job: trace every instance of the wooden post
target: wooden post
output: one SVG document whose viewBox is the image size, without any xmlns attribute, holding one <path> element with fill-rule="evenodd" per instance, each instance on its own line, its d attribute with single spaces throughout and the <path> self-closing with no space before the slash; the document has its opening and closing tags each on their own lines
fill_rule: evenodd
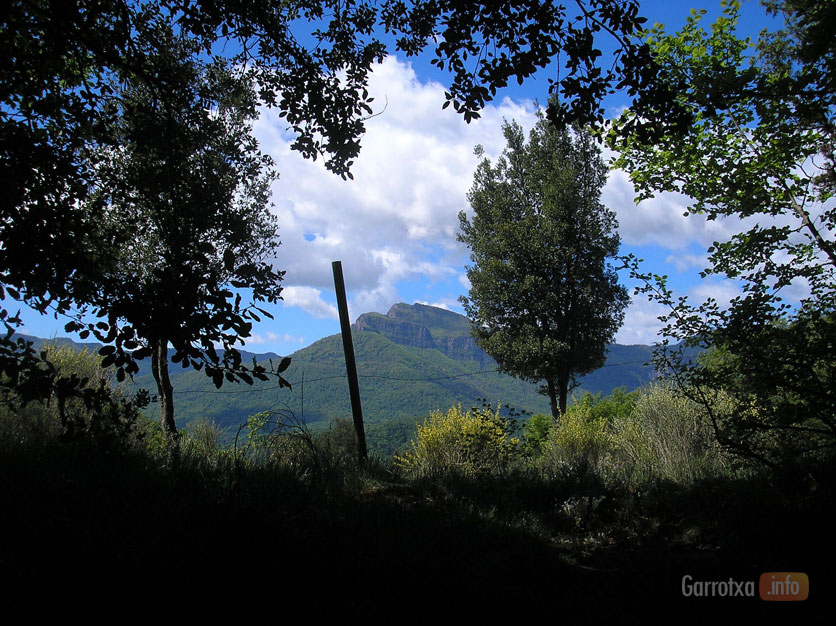
<svg viewBox="0 0 836 626">
<path fill-rule="evenodd" d="M 345 357 L 351 403 L 358 455 L 361 462 L 365 462 L 368 458 L 358 381 L 355 358 L 350 326 L 342 267 L 340 261 L 333 261 L 332 265 Z"/>
</svg>

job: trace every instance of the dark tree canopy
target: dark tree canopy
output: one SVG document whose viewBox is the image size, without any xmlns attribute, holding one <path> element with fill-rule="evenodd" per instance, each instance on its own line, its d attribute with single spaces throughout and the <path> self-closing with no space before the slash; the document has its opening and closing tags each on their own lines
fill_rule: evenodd
<svg viewBox="0 0 836 626">
<path fill-rule="evenodd" d="M 566 410 L 567 393 L 575 378 L 604 364 L 607 343 L 611 343 L 622 322 L 628 297 L 609 261 L 618 254 L 619 240 L 614 213 L 600 203 L 600 194 L 608 173 L 597 145 L 587 130 L 555 127 L 541 116 L 527 140 L 521 127 L 512 121 L 503 127 L 508 146 L 494 166 L 487 158 L 479 164 L 469 198 L 473 211 L 472 221 L 464 211 L 460 213 L 461 234 L 458 238 L 469 246 L 474 265 L 466 272 L 471 284 L 469 295 L 461 300 L 473 324 L 477 343 L 496 360 L 501 370 L 533 382 L 542 382 L 550 398 L 555 419 Z"/>
<path fill-rule="evenodd" d="M 106 365 L 113 363 L 129 372 L 136 371 L 135 358 L 150 354 L 158 386 L 164 429 L 175 431 L 170 385 L 167 372 L 169 343 L 175 348 L 175 360 L 208 372 L 219 387 L 224 378 L 252 383 L 252 375 L 266 381 L 265 368 L 255 365 L 244 372 L 235 344 L 250 333 L 251 321 L 266 313 L 252 305 L 242 305 L 242 297 L 230 291 L 234 287 L 246 289 L 254 302 L 278 302 L 283 274 L 270 266 L 278 246 L 278 226 L 269 209 L 270 183 L 275 179 L 270 158 L 261 154 L 250 129 L 258 100 L 249 74 L 221 60 L 208 62 L 197 59 L 194 41 L 178 37 L 164 19 L 150 13 L 137 23 L 132 64 L 155 78 L 151 84 L 134 72 L 119 76 L 111 86 L 112 96 L 104 110 L 110 122 L 109 143 L 89 148 L 86 158 L 91 173 L 87 201 L 82 207 L 99 240 L 108 241 L 108 253 L 85 283 L 78 283 L 73 296 L 83 312 L 90 311 L 103 321 L 95 323 L 73 322 L 68 327 L 112 345 L 102 349 Z"/>
</svg>

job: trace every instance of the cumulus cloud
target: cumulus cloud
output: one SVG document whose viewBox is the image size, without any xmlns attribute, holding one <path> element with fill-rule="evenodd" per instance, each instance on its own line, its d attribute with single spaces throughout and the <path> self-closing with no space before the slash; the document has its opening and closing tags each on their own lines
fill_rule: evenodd
<svg viewBox="0 0 836 626">
<path fill-rule="evenodd" d="M 667 249 L 680 251 L 696 241 L 706 248 L 716 241 L 726 241 L 735 233 L 754 224 L 751 219 L 747 222 L 734 218 L 719 218 L 711 221 L 700 215 L 685 215 L 692 203 L 690 199 L 682 194 L 667 192 L 634 204 L 635 191 L 627 173 L 622 170 L 612 170 L 602 193 L 602 203 L 616 212 L 622 243 L 629 245 L 639 245 L 658 244 Z"/>
<path fill-rule="evenodd" d="M 431 301 L 419 301 L 416 303 L 440 308 L 461 314 L 463 314 L 463 309 L 458 300 L 450 299 L 442 299 L 442 300 L 430 302 Z"/>
<path fill-rule="evenodd" d="M 703 255 L 685 254 L 678 254 L 674 255 L 671 255 L 666 258 L 666 263 L 674 265 L 680 273 L 694 268 L 701 270 L 709 266 L 709 262 L 707 254 Z"/>
<path fill-rule="evenodd" d="M 721 308 L 727 308 L 733 298 L 743 295 L 743 293 L 740 287 L 734 282 L 730 280 L 705 280 L 692 289 L 690 293 L 696 302 L 704 302 L 710 298 L 716 301 Z"/>
<path fill-rule="evenodd" d="M 285 306 L 296 307 L 300 308 L 315 318 L 324 319 L 338 319 L 339 315 L 336 307 L 322 298 L 322 291 L 316 288 L 305 286 L 291 286 L 283 288 L 282 295 Z"/>
<path fill-rule="evenodd" d="M 259 333 L 254 333 L 245 339 L 245 346 L 249 347 L 267 344 L 274 346 L 278 343 L 298 344 L 302 345 L 306 342 L 303 337 L 299 337 L 286 333 L 280 334 L 269 331 L 263 334 Z"/>
<path fill-rule="evenodd" d="M 661 325 L 659 320 L 660 316 L 668 312 L 665 307 L 656 302 L 652 302 L 644 297 L 637 296 L 633 298 L 625 313 L 624 323 L 616 335 L 615 342 L 624 345 L 652 344 L 662 339 L 658 334 Z"/>
</svg>

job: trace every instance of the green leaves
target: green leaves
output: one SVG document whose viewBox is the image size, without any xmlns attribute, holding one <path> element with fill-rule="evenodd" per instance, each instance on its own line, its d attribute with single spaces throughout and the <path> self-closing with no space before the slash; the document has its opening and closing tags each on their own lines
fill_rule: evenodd
<svg viewBox="0 0 836 626">
<path fill-rule="evenodd" d="M 657 355 L 657 365 L 674 374 L 693 399 L 703 403 L 719 441 L 745 456 L 773 466 L 818 449 L 836 446 L 831 397 L 833 358 L 810 346 L 805 334 L 821 335 L 830 344 L 832 328 L 820 320 L 832 319 L 836 294 L 836 221 L 833 212 L 822 201 L 836 189 L 836 179 L 820 173 L 833 171 L 834 89 L 832 35 L 817 57 L 807 56 L 810 44 L 829 21 L 813 2 L 788 0 L 771 4 L 785 16 L 786 29 L 775 33 L 762 33 L 756 45 L 735 35 L 740 3 L 728 2 L 722 15 L 707 33 L 695 15 L 679 33 L 667 35 L 657 27 L 648 42 L 662 69 L 659 80 L 679 87 L 678 100 L 693 114 L 690 126 L 670 127 L 652 142 L 630 130 L 631 112 L 615 122 L 607 140 L 619 154 L 613 164 L 628 171 L 641 199 L 662 191 L 678 191 L 693 198 L 689 213 L 702 213 L 708 218 L 750 219 L 747 228 L 708 248 L 710 266 L 702 272 L 736 280 L 743 293 L 724 308 L 711 299 L 695 305 L 672 294 L 661 277 L 647 276 L 634 267 L 633 276 L 646 283 L 639 291 L 670 308 L 662 318 L 666 339 L 713 350 L 725 356 L 699 362 L 684 359 L 681 349 L 669 350 L 665 344 Z M 709 399 L 722 392 L 730 402 L 727 414 L 718 415 Z"/>
</svg>

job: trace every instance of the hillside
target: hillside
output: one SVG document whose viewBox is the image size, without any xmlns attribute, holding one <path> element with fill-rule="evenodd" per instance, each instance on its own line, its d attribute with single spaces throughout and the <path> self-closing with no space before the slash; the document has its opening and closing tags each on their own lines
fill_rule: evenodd
<svg viewBox="0 0 836 626">
<path fill-rule="evenodd" d="M 365 422 L 371 425 L 397 420 L 422 419 L 435 409 L 445 409 L 460 402 L 466 408 L 482 399 L 531 412 L 548 412 L 548 398 L 537 393 L 537 386 L 496 372 L 496 363 L 477 346 L 469 334 L 470 324 L 466 317 L 440 308 L 398 303 L 386 314 L 369 313 L 358 316 L 353 335 Z M 332 335 L 292 354 L 292 364 L 285 374 L 294 390 L 280 389 L 275 382 L 257 382 L 252 386 L 227 384 L 218 391 L 204 374 L 172 365 L 177 420 L 181 426 L 196 418 L 210 419 L 224 428 L 235 428 L 253 414 L 267 410 L 290 410 L 310 424 L 328 423 L 335 417 L 350 417 L 350 409 L 342 343 L 339 335 Z M 636 388 L 651 380 L 654 372 L 649 365 L 652 347 L 611 345 L 605 367 L 582 378 L 579 391 L 607 394 L 617 387 Z M 153 391 L 154 385 L 148 364 L 143 364 L 134 384 Z M 278 357 L 274 354 L 254 355 L 247 353 L 245 361 L 254 356 L 260 361 Z M 73 344 L 94 348 L 97 344 Z M 149 406 L 149 415 L 157 409 Z"/>
</svg>

